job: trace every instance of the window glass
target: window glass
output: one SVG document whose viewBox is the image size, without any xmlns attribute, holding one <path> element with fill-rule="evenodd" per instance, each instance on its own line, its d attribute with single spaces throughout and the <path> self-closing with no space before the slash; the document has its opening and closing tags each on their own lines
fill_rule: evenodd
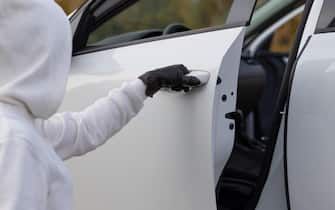
<svg viewBox="0 0 335 210">
<path fill-rule="evenodd" d="M 264 5 L 270 1 L 268 0 L 257 0 L 256 9 L 258 9 L 262 7 Z"/>
<path fill-rule="evenodd" d="M 286 23 L 278 29 L 277 30 L 274 34 L 270 44 L 270 51 L 272 52 L 283 53 L 289 53 L 294 44 L 295 39 L 299 24 L 302 18 L 302 15 L 300 14 Z"/>
<path fill-rule="evenodd" d="M 335 31 L 335 12 L 334 14 L 335 8 L 335 1 L 333 0 L 324 0 L 324 1 L 321 12 L 318 22 L 317 27 L 317 31 L 331 30 L 334 29 Z"/>
<path fill-rule="evenodd" d="M 228 19 L 229 24 L 237 23 L 242 24 L 249 19 L 255 0 L 139 0 L 119 14 L 109 19 L 92 32 L 89 36 L 88 45 L 117 43 L 152 37 L 153 36 L 159 36 L 191 30 L 225 25 Z M 231 9 L 237 11 L 231 13 L 240 14 L 237 21 L 235 16 L 230 14 Z M 99 9 L 100 14 L 104 13 Z"/>
<path fill-rule="evenodd" d="M 204 1 L 198 0 L 143 0 L 136 3 L 118 15 L 106 22 L 89 36 L 89 44 L 105 39 L 105 38 L 130 32 L 152 29 L 162 30 L 170 24 L 175 23 L 179 23 L 190 29 L 196 29 L 218 25 L 222 25 L 224 24 L 232 4 L 232 0 L 208 0 Z"/>
</svg>

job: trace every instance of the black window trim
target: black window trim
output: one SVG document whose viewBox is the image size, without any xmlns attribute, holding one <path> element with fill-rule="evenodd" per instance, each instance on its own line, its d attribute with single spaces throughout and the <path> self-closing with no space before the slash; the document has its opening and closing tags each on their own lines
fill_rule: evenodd
<svg viewBox="0 0 335 210">
<path fill-rule="evenodd" d="M 119 14 L 125 9 L 126 9 L 130 6 L 136 3 L 141 0 L 119 0 L 119 1 L 115 3 L 112 7 L 103 12 L 102 14 L 97 17 L 96 16 L 96 20 L 95 25 L 94 25 L 90 27 L 91 31 L 92 32 L 93 32 L 104 23 L 108 20 Z M 99 6 L 103 4 L 106 0 L 104 1 L 102 1 L 93 8 L 91 10 L 92 13 L 99 8 Z"/>
<path fill-rule="evenodd" d="M 317 29 L 315 30 L 315 34 L 329 33 L 334 32 L 335 32 L 335 27 L 329 27 L 327 28 L 321 29 Z"/>
<path fill-rule="evenodd" d="M 214 31 L 241 27 L 249 25 L 251 21 L 251 19 L 256 7 L 257 0 L 253 0 L 254 4 L 250 16 L 247 21 L 237 22 L 237 23 L 221 25 L 198 29 L 188 31 L 179 33 L 161 36 L 127 42 L 118 44 L 114 44 L 102 46 L 83 46 L 84 41 L 83 40 L 87 41 L 89 34 L 95 30 L 107 20 L 115 16 L 121 12 L 129 6 L 141 0 L 121 0 L 115 3 L 116 5 L 107 10 L 99 17 L 95 18 L 93 15 L 94 10 L 98 8 L 105 0 L 97 0 L 91 2 L 84 12 L 79 24 L 89 20 L 92 21 L 94 18 L 94 24 L 87 28 L 82 28 L 78 27 L 74 35 L 74 39 L 73 44 L 74 47 L 73 56 L 76 56 L 91 53 L 123 47 L 133 45 L 150 42 L 186 36 L 202 33 L 210 32 Z"/>
<path fill-rule="evenodd" d="M 335 26 L 331 27 L 321 28 L 318 27 L 319 22 L 322 17 L 322 15 L 324 11 L 325 7 L 324 9 L 324 5 L 323 4 L 320 13 L 318 17 L 318 19 L 314 34 L 318 34 L 327 33 L 335 32 Z M 323 2 L 323 3 L 324 4 L 328 3 L 327 2 Z"/>
</svg>

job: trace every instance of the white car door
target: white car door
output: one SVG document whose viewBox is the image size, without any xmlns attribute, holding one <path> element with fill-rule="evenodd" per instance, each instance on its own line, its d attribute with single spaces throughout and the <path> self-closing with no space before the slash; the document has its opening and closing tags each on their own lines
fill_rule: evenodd
<svg viewBox="0 0 335 210">
<path fill-rule="evenodd" d="M 334 180 L 335 174 L 335 168 L 334 163 L 335 155 L 334 151 L 335 145 L 334 137 L 335 115 L 334 107 L 335 101 L 335 56 L 334 52 L 335 40 L 335 27 L 334 23 L 335 17 L 335 1 L 331 0 L 312 1 L 312 6 L 304 34 L 306 40 L 308 36 L 308 41 L 301 48 L 301 53 L 296 65 L 296 68 L 292 83 L 288 109 L 286 129 L 286 151 L 287 167 L 286 171 L 288 190 L 288 201 L 291 210 L 324 210 L 335 209 L 335 184 Z"/>
<path fill-rule="evenodd" d="M 154 1 L 144 0 L 140 1 L 106 1 L 96 0 L 89 3 L 81 15 L 74 15 L 74 56 L 66 96 L 60 111 L 79 111 L 99 98 L 106 95 L 110 89 L 120 87 L 122 82 L 132 80 L 147 71 L 160 67 L 180 63 L 186 65 L 189 69 L 207 71 L 210 75 L 210 79 L 205 87 L 193 89 L 190 93 L 181 93 L 162 91 L 152 99 L 147 100 L 144 108 L 136 118 L 102 148 L 83 157 L 70 160 L 69 165 L 74 179 L 75 209 L 79 210 L 104 209 L 187 210 L 216 210 L 215 188 L 219 177 L 231 153 L 234 142 L 234 120 L 224 118 L 226 114 L 235 111 L 238 73 L 245 30 L 253 11 L 255 0 L 216 1 L 195 1 L 191 0 L 158 1 L 164 4 L 158 7 Z M 163 30 L 155 24 L 161 20 L 157 15 L 166 12 L 169 23 L 180 22 L 187 23 L 187 18 L 183 17 L 184 13 L 191 12 L 202 23 L 189 26 L 174 23 Z M 209 14 L 197 9 L 206 7 L 208 2 L 214 5 L 217 14 Z M 137 23 L 132 25 L 131 21 L 142 21 L 142 17 L 150 27 L 139 28 Z M 155 13 L 149 11 L 145 13 L 148 1 L 155 7 Z M 124 27 L 120 33 L 121 24 L 129 24 L 135 28 Z M 106 29 L 110 30 L 107 34 L 100 32 Z"/>
</svg>

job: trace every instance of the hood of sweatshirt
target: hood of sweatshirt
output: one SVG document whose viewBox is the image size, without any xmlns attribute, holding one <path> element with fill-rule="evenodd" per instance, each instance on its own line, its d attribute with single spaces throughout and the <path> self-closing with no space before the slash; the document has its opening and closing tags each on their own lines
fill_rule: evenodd
<svg viewBox="0 0 335 210">
<path fill-rule="evenodd" d="M 1 0 L 0 5 L 0 102 L 4 103 L 24 106 L 35 118 L 48 118 L 56 112 L 60 105 L 64 96 L 67 80 L 68 73 L 70 68 L 72 49 L 72 35 L 70 25 L 67 17 L 61 8 L 52 0 Z"/>
</svg>

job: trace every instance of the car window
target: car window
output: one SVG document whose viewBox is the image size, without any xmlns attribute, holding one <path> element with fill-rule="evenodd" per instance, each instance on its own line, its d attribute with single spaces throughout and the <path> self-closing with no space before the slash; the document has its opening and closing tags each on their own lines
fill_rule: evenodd
<svg viewBox="0 0 335 210">
<path fill-rule="evenodd" d="M 265 5 L 265 4 L 269 2 L 269 0 L 257 0 L 256 9 L 258 9 Z"/>
<path fill-rule="evenodd" d="M 298 31 L 298 26 L 302 18 L 302 14 L 300 14 L 292 19 L 276 30 L 272 37 L 272 39 L 270 43 L 269 51 L 277 53 L 289 53 L 292 48 L 293 47 L 297 31 Z"/>
<path fill-rule="evenodd" d="M 244 24 L 247 19 L 249 19 L 255 0 L 142 0 L 135 3 L 115 16 L 110 18 L 102 24 L 89 33 L 87 45 L 90 46 L 114 44 L 157 36 L 162 36 L 181 32 L 218 26 L 238 24 Z M 95 16 L 103 14 L 103 9 L 96 9 Z M 234 12 L 229 12 L 232 10 L 238 10 Z M 259 0 L 262 4 L 264 0 Z"/>
<path fill-rule="evenodd" d="M 196 29 L 214 26 L 217 25 L 223 25 L 225 22 L 231 6 L 232 6 L 232 0 L 208 0 L 204 1 L 196 0 L 143 0 L 136 3 L 123 12 L 107 21 L 89 36 L 89 44 L 95 43 L 104 39 L 110 37 L 131 32 L 147 30 L 149 29 L 154 30 L 163 30 L 171 24 L 179 24 L 185 26 L 185 31 L 189 29 Z"/>
<path fill-rule="evenodd" d="M 315 31 L 320 32 L 335 31 L 335 12 L 334 14 L 335 6 L 335 1 L 333 0 L 324 0 L 324 2 L 322 8 L 317 25 L 317 30 Z"/>
</svg>

